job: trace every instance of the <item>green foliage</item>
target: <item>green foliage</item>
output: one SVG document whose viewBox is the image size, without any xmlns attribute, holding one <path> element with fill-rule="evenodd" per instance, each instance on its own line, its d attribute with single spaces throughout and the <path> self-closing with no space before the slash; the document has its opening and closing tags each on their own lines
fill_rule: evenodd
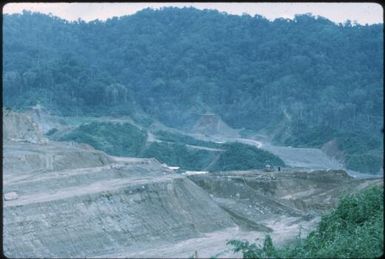
<svg viewBox="0 0 385 259">
<path fill-rule="evenodd" d="M 269 258 L 276 257 L 277 253 L 272 241 L 271 236 L 267 235 L 264 240 L 263 246 L 252 243 L 250 243 L 247 241 L 231 240 L 227 242 L 227 245 L 230 245 L 234 247 L 233 251 L 236 252 L 241 252 L 243 256 L 243 258 Z"/>
<path fill-rule="evenodd" d="M 116 123 L 111 123 L 91 122 L 93 123 L 84 124 L 76 128 L 69 133 L 61 136 L 59 140 L 64 141 L 75 141 L 81 143 L 85 143 L 90 145 L 97 149 L 101 150 L 113 155 L 124 156 L 137 156 L 141 150 L 145 143 L 147 137 L 147 133 L 130 124 L 126 123 L 122 124 Z"/>
<path fill-rule="evenodd" d="M 209 170 L 216 171 L 239 170 L 260 169 L 264 168 L 267 163 L 273 166 L 284 166 L 284 162 L 278 157 L 266 151 L 257 148 L 253 146 L 240 143 L 229 143 L 222 146 L 225 150 L 220 156 L 218 160 L 209 168 Z"/>
<path fill-rule="evenodd" d="M 320 126 L 316 127 L 308 127 L 304 122 L 300 122 L 292 126 L 292 134 L 290 138 L 285 140 L 284 143 L 287 145 L 301 147 L 321 147 L 325 143 L 332 139 L 337 135 L 337 131 L 329 127 L 324 127 Z"/>
<path fill-rule="evenodd" d="M 257 132 L 249 129 L 242 129 L 239 133 L 242 138 L 253 138 Z"/>
<path fill-rule="evenodd" d="M 269 133 L 274 133 L 283 122 L 289 130 L 282 130 L 277 140 L 300 146 L 319 146 L 332 139 L 336 132 L 343 135 L 358 131 L 363 139 L 376 135 L 380 140 L 383 114 L 383 24 L 363 25 L 336 24 L 324 18 L 301 14 L 292 20 L 279 19 L 270 21 L 260 16 L 236 16 L 208 10 L 199 10 L 192 8 L 165 8 L 161 10 L 146 9 L 133 15 L 86 23 L 82 21 L 68 22 L 53 16 L 27 12 L 11 15 L 5 14 L 3 18 L 3 81 L 4 105 L 16 108 L 28 107 L 39 102 L 48 109 L 63 115 L 134 115 L 141 111 L 169 126 L 185 129 L 192 126 L 197 115 L 210 110 L 218 115 L 233 128 L 246 128 L 256 132 L 262 129 L 269 129 Z M 353 169 L 376 171 L 378 163 L 367 165 L 356 156 L 367 155 L 371 152 L 360 146 L 361 150 L 354 152 L 341 148 L 349 155 L 355 156 L 347 165 Z"/>
<path fill-rule="evenodd" d="M 329 127 L 318 127 L 310 128 L 304 123 L 300 123 L 291 129 L 293 132 L 291 136 L 283 141 L 286 145 L 301 147 L 320 147 L 327 142 L 331 140 L 335 140 L 339 149 L 345 153 L 345 166 L 349 169 L 361 172 L 374 174 L 379 172 L 383 164 L 383 139 L 379 132 L 376 134 L 368 135 L 364 132 L 342 132 L 339 130 L 333 129 Z"/>
<path fill-rule="evenodd" d="M 239 143 L 220 144 L 198 140 L 186 135 L 170 133 L 163 131 L 157 132 L 156 137 L 160 138 L 161 142 L 146 143 L 147 139 L 147 133 L 132 125 L 127 123 L 122 124 L 116 123 L 94 122 L 88 122 L 77 127 L 68 133 L 58 137 L 59 141 L 74 141 L 88 144 L 111 155 L 155 158 L 162 162 L 172 166 L 178 166 L 186 170 L 204 170 L 217 171 L 236 170 L 259 169 L 263 168 L 267 162 L 272 165 L 283 166 L 284 164 L 279 158 L 268 152 L 260 150 L 252 146 Z M 47 135 L 52 136 L 58 131 L 54 129 L 52 132 L 48 132 Z M 206 150 L 207 147 L 216 148 L 219 150 Z"/>
<path fill-rule="evenodd" d="M 198 149 L 188 147 L 182 142 L 173 143 L 165 142 L 154 142 L 143 153 L 143 157 L 154 157 L 161 161 L 170 165 L 179 166 L 183 169 L 190 170 L 200 170 L 219 171 L 238 170 L 261 169 L 268 163 L 275 166 L 284 166 L 283 161 L 274 155 L 268 152 L 249 145 L 239 143 L 219 144 L 216 147 L 223 149 L 225 151 L 217 151 Z M 206 146 L 207 141 L 206 143 L 201 143 L 204 148 Z"/>
<path fill-rule="evenodd" d="M 58 129 L 54 128 L 50 129 L 47 133 L 44 134 L 47 136 L 51 136 L 55 134 L 57 131 L 58 133 Z"/>
<path fill-rule="evenodd" d="M 382 154 L 375 155 L 365 154 L 361 154 L 357 155 L 347 155 L 345 163 L 347 168 L 350 169 L 360 172 L 365 172 L 373 174 L 378 173 L 383 166 L 383 158 Z"/>
<path fill-rule="evenodd" d="M 298 239 L 293 244 L 278 248 L 274 246 L 270 238 L 266 237 L 263 248 L 245 241 L 233 240 L 228 243 L 233 246 L 235 252 L 241 251 L 244 258 L 263 258 L 267 257 L 282 258 L 371 258 L 380 257 L 383 253 L 384 224 L 383 209 L 383 187 L 371 187 L 356 194 L 343 198 L 336 209 L 327 215 L 323 216 L 316 230 L 310 233 L 305 240 Z"/>
<path fill-rule="evenodd" d="M 351 133 L 349 134 L 340 134 L 337 138 L 337 143 L 340 149 L 344 151 L 346 155 L 345 160 L 345 164 L 347 168 L 358 171 L 368 173 L 378 173 L 383 165 L 383 140 L 382 136 L 375 134 L 371 136 L 367 136 L 364 134 L 357 134 Z"/>
<path fill-rule="evenodd" d="M 186 135 L 172 133 L 164 131 L 160 131 L 156 133 L 156 137 L 161 140 L 166 142 L 151 144 L 149 148 L 145 150 L 144 155 L 147 157 L 154 157 L 167 164 L 181 166 L 182 169 L 193 170 L 223 171 L 234 170 L 263 169 L 267 163 L 274 166 L 284 166 L 284 162 L 278 157 L 266 151 L 257 148 L 253 146 L 240 143 L 233 143 L 221 144 L 199 140 Z M 190 145 L 220 149 L 224 151 L 200 150 L 186 147 Z"/>
<path fill-rule="evenodd" d="M 373 187 L 352 196 L 342 199 L 336 210 L 329 214 L 323 217 L 316 231 L 312 232 L 304 242 L 304 256 L 319 257 L 351 257 L 358 258 L 379 257 L 383 252 L 383 230 L 384 226 L 383 217 L 383 187 Z"/>
<path fill-rule="evenodd" d="M 172 133 L 168 131 L 157 131 L 156 134 L 157 139 L 164 141 L 171 142 L 188 144 L 189 145 L 199 146 L 213 148 L 221 148 L 221 144 L 216 143 L 212 142 L 199 140 L 194 138 L 187 135 Z"/>
<path fill-rule="evenodd" d="M 179 166 L 183 169 L 188 170 L 201 170 L 208 166 L 208 165 L 215 157 L 217 152 L 190 148 L 183 144 L 177 144 L 165 142 L 154 142 L 143 152 L 143 157 L 154 157 L 160 161 L 172 166 Z"/>
<path fill-rule="evenodd" d="M 158 11 L 147 9 L 134 15 L 87 23 L 83 22 L 67 22 L 56 17 L 26 12 L 21 15 L 4 15 L 4 101 L 11 106 L 24 106 L 33 104 L 35 97 L 41 98 L 44 105 L 66 114 L 93 112 L 108 114 L 127 114 L 133 112 L 132 100 L 146 112 L 167 124 L 175 126 L 186 123 L 193 114 L 203 111 L 200 105 L 211 108 L 233 127 L 258 130 L 281 118 L 284 110 L 291 115 L 293 126 L 300 120 L 312 127 L 327 125 L 334 129 L 341 128 L 345 130 L 360 128 L 366 132 L 381 127 L 377 120 L 382 118 L 382 52 L 382 25 L 360 26 L 346 26 L 335 24 L 325 19 L 306 15 L 296 17 L 293 21 L 281 19 L 271 22 L 260 16 L 234 16 L 207 10 L 167 8 Z"/>
</svg>

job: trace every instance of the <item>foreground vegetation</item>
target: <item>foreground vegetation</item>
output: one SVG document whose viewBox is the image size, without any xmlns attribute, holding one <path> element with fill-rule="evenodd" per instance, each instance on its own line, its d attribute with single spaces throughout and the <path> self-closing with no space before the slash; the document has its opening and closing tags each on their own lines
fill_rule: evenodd
<svg viewBox="0 0 385 259">
<path fill-rule="evenodd" d="M 346 258 L 374 258 L 379 257 L 383 254 L 384 242 L 384 232 L 383 187 L 371 187 L 356 194 L 348 196 L 342 199 L 336 209 L 327 215 L 323 216 L 316 230 L 312 232 L 304 239 L 299 238 L 294 242 L 283 247 L 275 247 L 270 236 L 265 237 L 263 245 L 252 244 L 246 241 L 232 240 L 228 242 L 235 252 L 241 252 L 244 258 Z"/>
</svg>

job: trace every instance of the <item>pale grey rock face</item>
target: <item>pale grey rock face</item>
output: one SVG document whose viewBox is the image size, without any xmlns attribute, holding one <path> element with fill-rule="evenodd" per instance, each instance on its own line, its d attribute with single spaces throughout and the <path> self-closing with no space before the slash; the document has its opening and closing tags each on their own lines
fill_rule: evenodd
<svg viewBox="0 0 385 259">
<path fill-rule="evenodd" d="M 236 226 L 233 222 L 203 190 L 186 177 L 175 173 L 173 170 L 153 159 L 120 158 L 108 156 L 104 153 L 80 144 L 46 141 L 37 127 L 27 115 L 8 111 L 4 115 L 3 175 L 4 183 L 3 223 L 4 227 L 4 251 L 6 256 L 14 258 L 31 257 L 92 257 L 113 254 L 128 250 L 133 252 L 151 248 L 161 244 L 168 245 L 178 241 L 201 236 L 205 233 Z"/>
<path fill-rule="evenodd" d="M 16 141 L 20 141 L 34 143 L 38 143 L 42 144 L 47 142 L 47 138 L 46 140 L 39 130 L 37 125 L 30 117 L 25 114 L 11 111 L 3 109 L 3 142 Z"/>
<path fill-rule="evenodd" d="M 31 174 L 30 177 L 35 177 L 31 172 L 44 172 L 75 168 L 82 168 L 100 166 L 106 165 L 112 163 L 113 160 L 103 152 L 92 149 L 87 149 L 80 145 L 75 143 L 71 144 L 58 142 L 49 142 L 49 144 L 36 144 L 30 143 L 12 142 L 3 145 L 4 161 L 3 168 L 4 170 L 4 174 L 10 176 L 4 179 L 5 182 L 19 175 L 26 174 Z"/>
<path fill-rule="evenodd" d="M 277 243 L 286 242 L 297 235 L 300 227 L 306 231 L 313 230 L 321 212 L 334 207 L 341 193 L 350 193 L 373 184 L 381 184 L 383 179 L 352 179 L 344 171 L 284 172 L 239 171 L 214 173 L 196 172 L 177 173 L 175 169 L 152 159 L 113 157 L 84 145 L 50 141 L 45 142 L 33 141 L 40 138 L 39 130 L 32 130 L 22 134 L 23 130 L 31 126 L 30 120 L 13 113 L 8 118 L 7 140 L 3 146 L 3 247 L 6 256 L 13 258 L 57 257 L 61 258 L 98 257 L 102 258 L 133 257 L 189 257 L 197 250 L 202 257 L 226 255 L 233 258 L 234 254 L 226 252 L 226 241 L 233 238 L 241 239 L 246 238 L 253 243 L 257 236 L 261 241 L 268 232 Z M 23 141 L 16 141 L 9 136 L 18 136 Z M 22 128 L 20 132 L 13 135 L 12 130 Z"/>
<path fill-rule="evenodd" d="M 201 236 L 205 233 L 236 226 L 230 217 L 199 187 L 187 178 L 162 165 L 154 159 L 114 159 L 101 152 L 61 143 L 50 142 L 46 145 L 26 143 L 13 143 L 4 146 L 4 193 L 17 193 L 17 199 L 5 199 L 4 204 L 4 252 L 9 257 L 90 257 L 117 253 L 122 250 L 134 251 Z"/>
</svg>

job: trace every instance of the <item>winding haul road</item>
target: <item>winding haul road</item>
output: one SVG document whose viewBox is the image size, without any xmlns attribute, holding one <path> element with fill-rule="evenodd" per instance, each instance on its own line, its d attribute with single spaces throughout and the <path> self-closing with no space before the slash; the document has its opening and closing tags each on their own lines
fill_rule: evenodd
<svg viewBox="0 0 385 259">
<path fill-rule="evenodd" d="M 263 150 L 265 150 L 281 158 L 288 167 L 299 169 L 312 170 L 319 170 L 342 169 L 346 171 L 351 176 L 355 178 L 374 178 L 383 177 L 383 174 L 379 175 L 374 175 L 361 173 L 354 171 L 346 169 L 342 163 L 336 160 L 331 158 L 324 153 L 321 149 L 315 148 L 302 148 L 287 146 L 277 146 L 267 142 L 251 139 L 235 137 L 225 137 L 221 136 L 209 137 L 202 138 L 202 136 L 193 135 L 197 137 L 207 141 L 212 141 L 217 143 L 234 142 L 238 142 L 254 146 Z"/>
<path fill-rule="evenodd" d="M 287 166 L 292 167 L 312 169 L 343 169 L 343 165 L 339 162 L 330 158 L 321 150 L 317 148 L 297 148 L 286 146 L 276 146 L 269 143 L 251 139 L 241 138 L 229 138 L 221 137 L 219 142 L 238 142 L 254 146 L 263 150 L 268 151 L 279 157 L 284 161 Z M 218 142 L 218 139 L 212 140 Z"/>
<path fill-rule="evenodd" d="M 361 173 L 351 170 L 346 169 L 342 163 L 338 161 L 327 156 L 321 149 L 315 148 L 300 148 L 288 146 L 276 146 L 269 143 L 255 140 L 251 139 L 239 138 L 227 138 L 222 141 L 235 141 L 255 146 L 258 148 L 268 151 L 279 157 L 284 161 L 287 166 L 295 168 L 299 168 L 315 170 L 326 169 L 342 169 L 346 171 L 351 176 L 355 178 L 379 178 L 383 177 L 383 174 L 377 175 L 367 174 Z"/>
</svg>

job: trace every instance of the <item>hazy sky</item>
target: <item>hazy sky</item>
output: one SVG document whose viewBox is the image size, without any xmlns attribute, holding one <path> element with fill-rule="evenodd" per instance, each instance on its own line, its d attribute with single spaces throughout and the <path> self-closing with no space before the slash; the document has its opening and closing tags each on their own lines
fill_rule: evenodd
<svg viewBox="0 0 385 259">
<path fill-rule="evenodd" d="M 157 8 L 168 6 L 184 7 L 185 6 L 192 6 L 199 9 L 215 9 L 232 14 L 241 15 L 243 12 L 251 15 L 259 14 L 269 19 L 274 19 L 280 17 L 289 18 L 293 18 L 295 14 L 311 13 L 315 15 L 323 16 L 337 23 L 346 21 L 347 20 L 356 21 L 361 24 L 383 23 L 383 10 L 381 5 L 374 3 L 171 3 L 149 3 L 144 3 L 10 3 L 4 6 L 3 13 L 19 13 L 24 9 L 48 14 L 49 13 L 71 21 L 79 18 L 86 21 L 98 19 L 103 20 L 115 16 L 121 16 L 134 13 L 140 10 L 148 7 Z"/>
</svg>

